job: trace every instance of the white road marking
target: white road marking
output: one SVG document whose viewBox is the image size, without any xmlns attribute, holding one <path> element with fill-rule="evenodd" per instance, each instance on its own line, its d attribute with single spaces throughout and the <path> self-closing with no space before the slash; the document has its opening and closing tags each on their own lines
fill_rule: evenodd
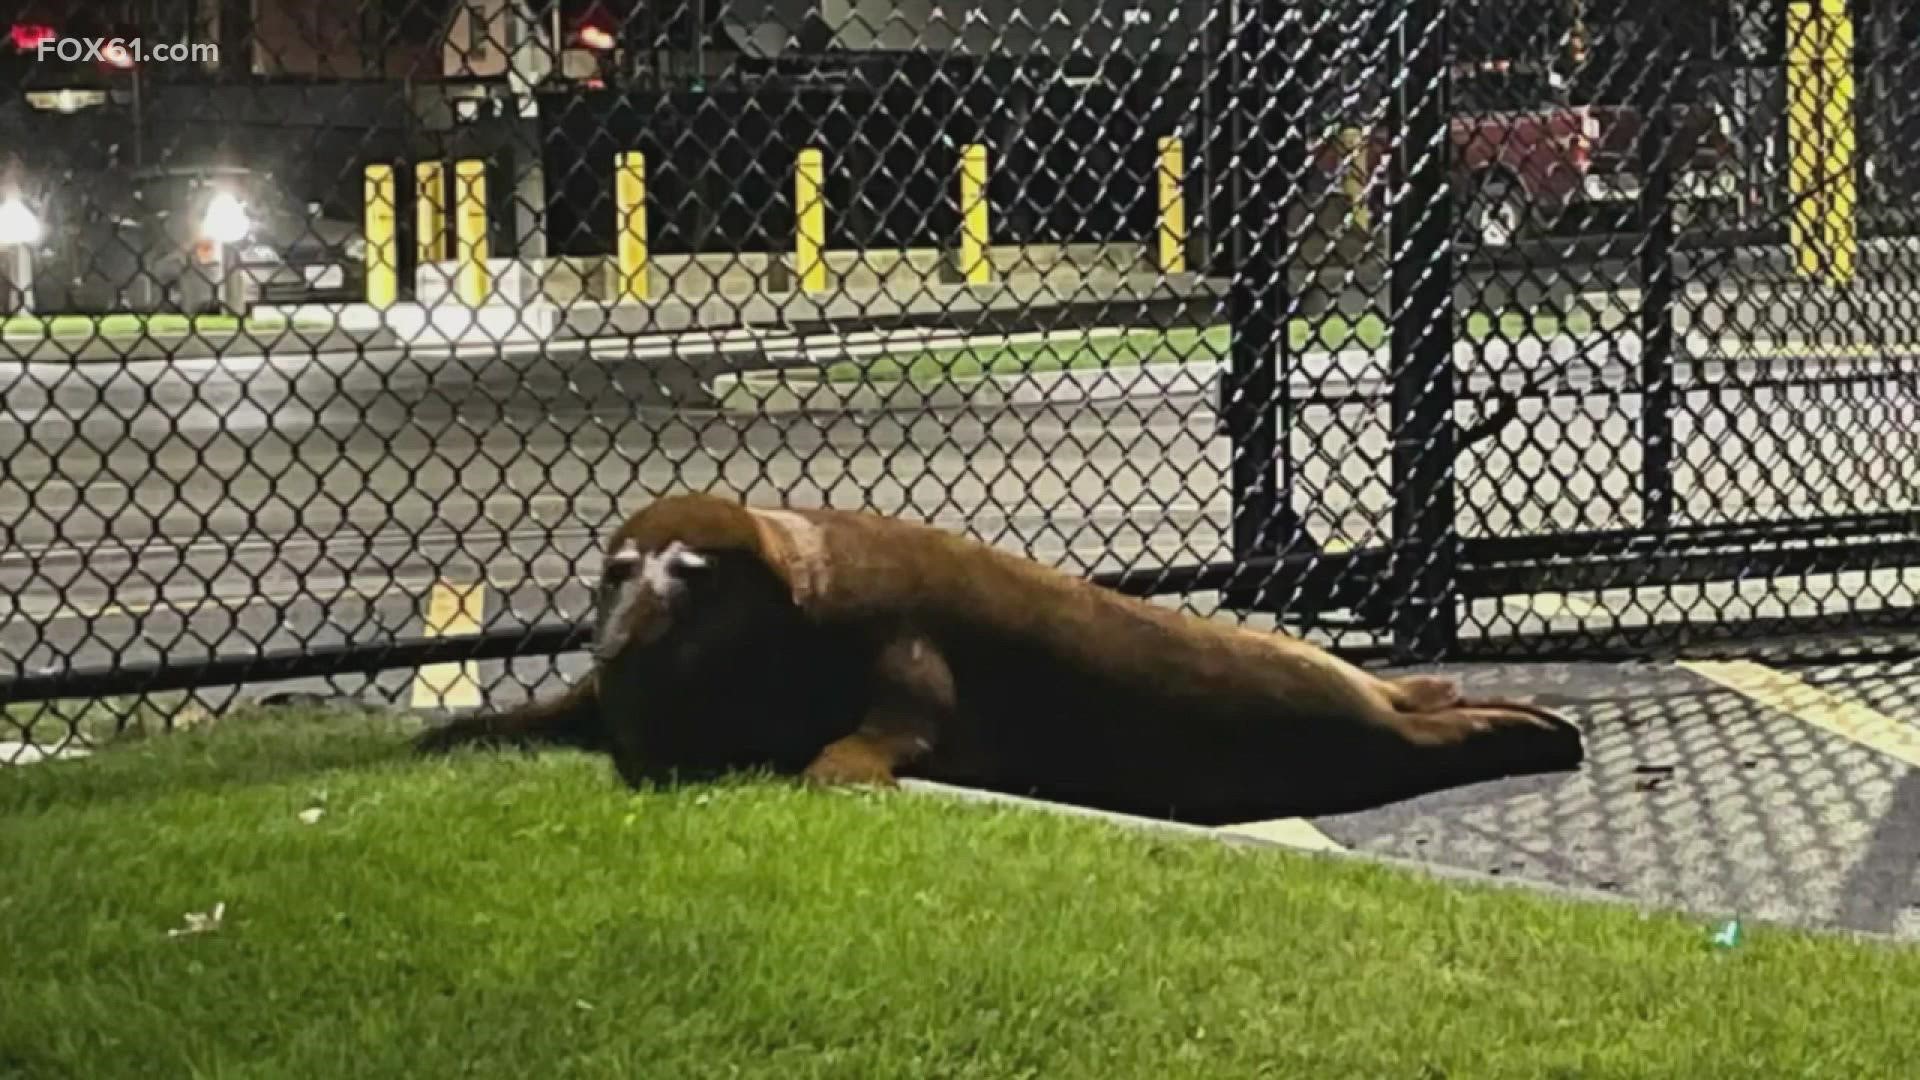
<svg viewBox="0 0 1920 1080">
<path fill-rule="evenodd" d="M 1304 818 L 1285 818 L 1244 823 L 1221 827 L 1216 831 L 1247 837 L 1303 850 L 1343 852 L 1344 847 Z"/>
</svg>

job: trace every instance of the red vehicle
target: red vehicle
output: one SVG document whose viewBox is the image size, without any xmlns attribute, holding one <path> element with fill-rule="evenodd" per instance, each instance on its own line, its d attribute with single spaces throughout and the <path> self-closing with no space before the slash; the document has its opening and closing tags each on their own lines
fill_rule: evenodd
<svg viewBox="0 0 1920 1080">
<path fill-rule="evenodd" d="M 1457 236 L 1470 246 L 1503 247 L 1539 234 L 1575 209 L 1611 207 L 1630 211 L 1641 190 L 1639 146 L 1643 117 L 1629 106 L 1545 104 L 1539 106 L 1474 109 L 1454 115 L 1450 125 Z M 1708 105 L 1683 105 L 1672 108 L 1673 132 L 1667 146 L 1677 165 L 1673 190 L 1680 220 L 1687 220 L 1703 202 L 1731 203 L 1739 197 L 1738 153 L 1717 112 Z M 1393 136 L 1382 126 L 1362 135 L 1350 130 L 1322 143 L 1315 154 L 1317 168 L 1332 182 L 1346 187 L 1350 196 L 1363 184 L 1366 207 L 1376 216 L 1382 211 Z"/>
</svg>

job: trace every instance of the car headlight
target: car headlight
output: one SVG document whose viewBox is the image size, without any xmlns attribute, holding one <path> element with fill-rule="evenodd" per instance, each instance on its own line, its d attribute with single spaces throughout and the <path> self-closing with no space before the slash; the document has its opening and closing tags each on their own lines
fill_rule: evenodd
<svg viewBox="0 0 1920 1080">
<path fill-rule="evenodd" d="M 252 223 L 244 205 L 232 193 L 218 192 L 211 199 L 202 223 L 203 234 L 208 238 L 222 244 L 234 244 L 244 238 L 250 230 Z"/>
<path fill-rule="evenodd" d="M 39 243 L 43 235 L 43 226 L 37 216 L 19 198 L 10 198 L 0 203 L 0 244 L 15 245 L 31 245 Z"/>
</svg>

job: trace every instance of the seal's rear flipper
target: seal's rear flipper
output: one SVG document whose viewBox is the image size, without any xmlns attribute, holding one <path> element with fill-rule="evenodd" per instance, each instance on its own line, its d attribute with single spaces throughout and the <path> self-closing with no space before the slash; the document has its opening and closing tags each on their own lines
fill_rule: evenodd
<svg viewBox="0 0 1920 1080">
<path fill-rule="evenodd" d="M 1499 699 L 1467 700 L 1458 706 L 1429 713 L 1405 715 L 1399 725 L 1421 779 L 1445 786 L 1513 776 L 1577 770 L 1586 757 L 1582 730 L 1561 715 L 1531 704 Z"/>
<path fill-rule="evenodd" d="M 459 718 L 419 734 L 412 742 L 417 753 L 440 754 L 465 746 L 532 748 L 542 744 L 574 747 L 591 752 L 608 750 L 607 737 L 600 716 L 596 673 L 590 673 L 558 697 L 531 701 L 505 712 L 486 710 Z"/>
</svg>

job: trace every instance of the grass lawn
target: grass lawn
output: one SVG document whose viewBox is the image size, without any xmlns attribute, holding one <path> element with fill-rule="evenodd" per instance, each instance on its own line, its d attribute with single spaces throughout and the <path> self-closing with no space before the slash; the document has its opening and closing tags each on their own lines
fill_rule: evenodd
<svg viewBox="0 0 1920 1080">
<path fill-rule="evenodd" d="M 100 316 L 73 315 L 45 316 L 9 316 L 0 321 L 0 333 L 7 337 L 42 338 L 141 337 L 183 337 L 192 334 L 236 334 L 244 328 L 238 316 L 224 315 L 143 314 L 123 313 Z M 245 319 L 244 330 L 255 333 L 280 331 L 288 328 L 288 321 L 279 315 L 263 315 Z"/>
<path fill-rule="evenodd" d="M 0 770 L 0 1075 L 33 1077 L 740 1076 L 1198 1077 L 1903 1075 L 1911 1063 L 1911 1019 L 1920 1004 L 1920 954 L 1754 927 L 1737 949 L 1717 950 L 1704 923 L 1458 886 L 1280 851 L 1238 851 L 1028 811 L 961 805 L 908 794 L 815 793 L 758 781 L 626 795 L 601 761 L 574 754 L 469 756 L 427 764 L 407 760 L 388 719 L 291 712 L 129 742 L 84 760 Z M 223 902 L 217 928 L 168 935 Z"/>
<path fill-rule="evenodd" d="M 182 693 L 168 693 L 89 700 L 66 699 L 57 701 L 9 703 L 0 713 L 0 741 L 22 741 L 49 750 L 72 742 L 84 748 L 96 748 L 108 742 L 164 734 L 177 727 L 189 727 L 207 712 Z M 0 765 L 6 765 L 8 757 L 0 753 Z"/>
<path fill-rule="evenodd" d="M 1173 363 L 1217 362 L 1225 358 L 1230 344 L 1229 327 L 1099 332 L 1075 340 L 957 347 L 904 352 L 835 363 L 826 370 L 828 381 L 929 382 L 994 374 L 1015 374 Z M 1290 326 L 1291 347 L 1296 350 L 1327 351 L 1385 348 L 1392 329 L 1386 319 L 1371 313 L 1353 320 L 1332 313 L 1312 320 L 1296 319 Z M 1510 312 L 1495 320 L 1491 315 L 1475 312 L 1466 319 L 1465 339 L 1480 342 L 1498 335 L 1516 341 L 1526 336 L 1582 335 L 1594 331 L 1594 318 L 1583 311 L 1561 317 Z"/>
</svg>

